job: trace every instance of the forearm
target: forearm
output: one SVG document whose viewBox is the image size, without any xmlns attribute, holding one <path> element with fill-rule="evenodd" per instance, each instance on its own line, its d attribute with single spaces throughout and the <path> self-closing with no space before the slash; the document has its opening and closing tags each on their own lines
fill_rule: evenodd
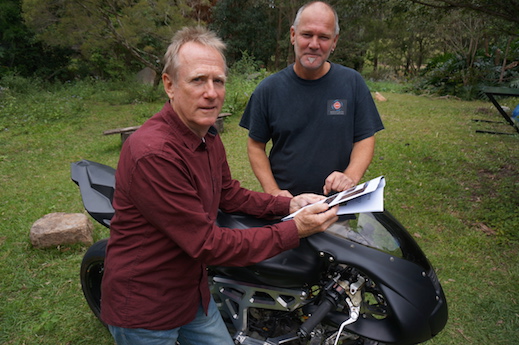
<svg viewBox="0 0 519 345">
<path fill-rule="evenodd" d="M 267 193 L 273 194 L 277 191 L 279 191 L 279 187 L 272 173 L 270 162 L 265 151 L 266 147 L 265 143 L 258 142 L 248 137 L 247 147 L 249 160 L 253 171 L 256 177 L 260 183 L 264 191 Z"/>
<path fill-rule="evenodd" d="M 346 175 L 353 180 L 354 184 L 358 184 L 362 178 L 365 172 L 369 166 L 372 160 L 374 155 L 375 141 L 375 136 L 370 137 L 355 143 L 350 157 L 350 162 L 344 173 Z"/>
</svg>

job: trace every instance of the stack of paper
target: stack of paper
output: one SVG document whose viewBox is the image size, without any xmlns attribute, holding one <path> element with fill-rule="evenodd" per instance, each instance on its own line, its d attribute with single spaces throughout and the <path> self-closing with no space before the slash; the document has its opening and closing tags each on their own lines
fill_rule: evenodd
<svg viewBox="0 0 519 345">
<path fill-rule="evenodd" d="M 383 203 L 383 191 L 385 184 L 385 180 L 383 176 L 381 176 L 351 188 L 328 197 L 316 203 L 326 203 L 331 207 L 339 205 L 338 215 L 350 214 L 366 212 L 382 212 L 384 208 Z M 282 219 L 285 221 L 291 219 L 304 208 L 304 207 Z"/>
</svg>

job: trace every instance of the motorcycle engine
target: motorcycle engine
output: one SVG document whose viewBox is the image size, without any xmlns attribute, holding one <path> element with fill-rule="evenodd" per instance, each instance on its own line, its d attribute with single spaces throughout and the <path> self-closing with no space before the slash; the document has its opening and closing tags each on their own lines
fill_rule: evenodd
<svg viewBox="0 0 519 345">
<path fill-rule="evenodd" d="M 249 308 L 249 324 L 252 337 L 258 339 L 272 338 L 289 333 L 298 328 L 301 322 L 300 320 L 303 316 L 301 310 L 298 309 L 290 313 L 279 311 L 255 308 Z"/>
</svg>

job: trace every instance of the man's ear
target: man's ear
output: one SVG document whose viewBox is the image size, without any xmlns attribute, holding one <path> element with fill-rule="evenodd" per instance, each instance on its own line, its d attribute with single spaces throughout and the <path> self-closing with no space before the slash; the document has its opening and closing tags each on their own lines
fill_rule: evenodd
<svg viewBox="0 0 519 345">
<path fill-rule="evenodd" d="M 333 50 L 337 49 L 336 48 L 339 37 L 339 35 L 336 35 L 334 39 L 333 46 Z"/>
<path fill-rule="evenodd" d="M 290 31 L 290 40 L 292 45 L 294 45 L 295 41 L 295 30 L 294 26 L 291 26 Z"/>
<path fill-rule="evenodd" d="M 164 89 L 169 98 L 169 99 L 173 99 L 174 95 L 174 83 L 169 74 L 165 73 L 162 76 L 162 78 Z"/>
</svg>

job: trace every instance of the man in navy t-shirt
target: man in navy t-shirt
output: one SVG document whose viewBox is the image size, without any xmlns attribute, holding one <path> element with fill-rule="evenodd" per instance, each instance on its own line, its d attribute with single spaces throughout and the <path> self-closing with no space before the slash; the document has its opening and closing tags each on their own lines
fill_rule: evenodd
<svg viewBox="0 0 519 345">
<path fill-rule="evenodd" d="M 369 90 L 360 74 L 354 70 L 328 61 L 329 54 L 336 48 L 339 32 L 338 17 L 334 9 L 328 4 L 318 1 L 302 6 L 289 32 L 295 53 L 295 63 L 261 82 L 252 95 L 239 125 L 249 130 L 248 153 L 252 168 L 264 191 L 271 194 L 289 196 L 309 192 L 328 194 L 333 191 L 341 191 L 358 184 L 372 160 L 375 143 L 374 133 L 384 128 Z M 272 148 L 267 158 L 266 143 L 272 139 Z"/>
</svg>

